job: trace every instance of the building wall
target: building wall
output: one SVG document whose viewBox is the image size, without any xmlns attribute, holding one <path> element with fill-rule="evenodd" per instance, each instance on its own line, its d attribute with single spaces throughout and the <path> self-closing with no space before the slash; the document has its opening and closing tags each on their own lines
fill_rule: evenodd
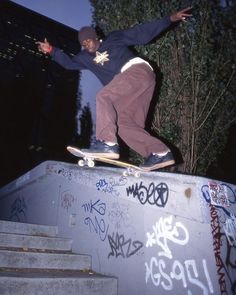
<svg viewBox="0 0 236 295">
<path fill-rule="evenodd" d="M 53 225 L 57 225 L 59 229 L 59 236 L 73 238 L 73 251 L 92 255 L 93 270 L 101 273 L 118 276 L 119 280 L 119 295 L 184 294 L 188 295 L 213 294 L 235 294 L 236 289 L 236 186 L 219 181 L 187 175 L 159 172 L 143 173 L 139 179 L 132 176 L 125 177 L 121 174 L 123 170 L 109 167 L 80 168 L 76 165 L 59 162 L 48 161 L 35 168 L 0 190 L 0 218 L 8 220 Z"/>
<path fill-rule="evenodd" d="M 80 98 L 77 94 L 80 76 L 78 71 L 67 71 L 52 61 L 50 57 L 38 52 L 36 41 L 43 41 L 45 36 L 52 45 L 59 47 L 71 57 L 81 50 L 78 41 L 78 32 L 18 5 L 6 0 L 1 0 L 0 5 L 0 87 L 1 91 L 0 110 L 0 157 L 1 169 L 5 172 L 0 174 L 0 186 L 14 179 L 43 160 L 49 159 L 65 160 L 66 156 L 65 146 L 73 142 L 77 132 L 77 112 L 80 106 Z M 40 154 L 37 150 L 41 150 Z"/>
</svg>

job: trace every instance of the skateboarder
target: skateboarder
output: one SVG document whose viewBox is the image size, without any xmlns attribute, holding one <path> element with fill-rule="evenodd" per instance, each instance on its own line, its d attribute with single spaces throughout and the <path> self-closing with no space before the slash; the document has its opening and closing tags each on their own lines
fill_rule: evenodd
<svg viewBox="0 0 236 295">
<path fill-rule="evenodd" d="M 190 15 L 190 7 L 160 19 L 138 25 L 126 30 L 120 30 L 112 32 L 103 40 L 99 40 L 95 31 L 92 27 L 85 27 L 81 28 L 78 35 L 79 41 L 84 49 L 72 58 L 71 58 L 59 49 L 52 46 L 46 39 L 42 42 L 37 42 L 39 51 L 51 55 L 52 59 L 65 68 L 71 70 L 78 70 L 89 69 L 97 76 L 104 86 L 99 92 L 96 97 L 96 140 L 89 149 L 83 149 L 86 153 L 91 153 L 97 156 L 106 157 L 113 159 L 119 159 L 119 147 L 117 143 L 117 136 L 119 136 L 127 145 L 145 158 L 145 162 L 140 165 L 144 168 L 157 168 L 174 164 L 173 156 L 169 148 L 160 140 L 152 136 L 144 129 L 146 118 L 155 87 L 155 75 L 152 68 L 148 62 L 135 55 L 129 48 L 130 46 L 146 44 L 169 28 L 172 23 L 185 21 Z"/>
</svg>

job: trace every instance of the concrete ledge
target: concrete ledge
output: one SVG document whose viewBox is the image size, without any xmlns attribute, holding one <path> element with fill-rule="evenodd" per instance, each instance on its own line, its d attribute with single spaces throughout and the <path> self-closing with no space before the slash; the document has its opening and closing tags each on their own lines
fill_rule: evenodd
<svg viewBox="0 0 236 295">
<path fill-rule="evenodd" d="M 0 273 L 0 295 L 23 295 L 27 294 L 48 295 L 63 295 L 67 294 L 74 295 L 80 294 L 81 295 L 117 295 L 117 281 L 114 277 L 110 277 L 102 276 L 97 274 L 93 274 L 78 272 L 53 272 L 55 273 L 47 272 L 41 272 L 32 271 L 28 272 L 10 272 Z"/>
<path fill-rule="evenodd" d="M 89 255 L 71 254 L 62 254 L 48 253 L 26 252 L 18 252 L 14 251 L 0 250 L 0 267 L 5 268 L 25 268 L 56 269 L 79 270 L 87 269 L 91 269 L 91 258 Z"/>
<path fill-rule="evenodd" d="M 12 221 L 0 220 L 0 232 L 3 233 L 9 233 L 21 234 L 30 235 L 54 237 L 57 236 L 58 230 L 56 226 L 41 225 L 25 223 L 13 222 Z"/>
<path fill-rule="evenodd" d="M 92 169 L 61 162 L 47 161 L 8 185 L 0 189 L 0 215 L 2 219 L 15 221 L 54 225 L 58 225 L 58 236 L 73 239 L 72 249 L 73 253 L 85 253 L 92 256 L 92 269 L 97 272 L 118 277 L 118 283 L 119 295 L 151 295 L 202 294 L 209 295 L 236 294 L 235 262 L 236 258 L 236 238 L 235 234 L 236 224 L 236 186 L 222 181 L 209 179 L 192 175 L 187 175 L 157 171 L 142 174 L 140 178 L 132 177 L 125 177 L 122 173 L 124 169 L 97 166 Z M 15 260 L 33 259 L 29 254 L 28 258 L 17 256 Z M 37 268 L 41 265 L 37 257 Z M 34 263 L 27 263 L 33 267 Z M 54 268 L 57 263 L 53 262 Z"/>
<path fill-rule="evenodd" d="M 72 241 L 71 239 L 59 238 L 55 238 L 36 236 L 29 236 L 27 235 L 0 233 L 0 246 L 3 248 L 9 247 L 16 248 L 25 248 L 43 250 L 64 251 L 71 251 L 71 247 Z"/>
</svg>

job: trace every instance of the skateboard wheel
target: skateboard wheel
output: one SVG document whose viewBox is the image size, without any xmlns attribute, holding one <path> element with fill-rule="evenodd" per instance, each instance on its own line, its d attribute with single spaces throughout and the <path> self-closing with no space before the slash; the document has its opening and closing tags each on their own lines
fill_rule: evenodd
<svg viewBox="0 0 236 295">
<path fill-rule="evenodd" d="M 135 177 L 139 178 L 141 174 L 139 171 L 136 171 L 134 174 Z"/>
<path fill-rule="evenodd" d="M 128 176 L 128 172 L 126 171 L 124 171 L 123 174 L 123 176 L 127 177 Z"/>
<path fill-rule="evenodd" d="M 84 160 L 79 160 L 78 163 L 79 166 L 82 167 L 85 165 Z"/>
<path fill-rule="evenodd" d="M 88 167 L 94 167 L 95 164 L 93 160 L 88 160 Z"/>
</svg>

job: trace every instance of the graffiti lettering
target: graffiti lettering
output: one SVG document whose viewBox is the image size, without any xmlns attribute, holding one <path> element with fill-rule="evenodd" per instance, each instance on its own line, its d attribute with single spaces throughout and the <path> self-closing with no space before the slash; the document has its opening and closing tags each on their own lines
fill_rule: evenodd
<svg viewBox="0 0 236 295">
<path fill-rule="evenodd" d="M 194 285 L 202 291 L 198 294 L 208 295 L 210 293 L 214 294 L 213 286 L 210 277 L 205 259 L 202 260 L 203 271 L 198 272 L 196 261 L 192 259 L 186 260 L 182 263 L 178 260 L 174 260 L 172 264 L 171 264 L 173 256 L 170 246 L 170 242 L 181 246 L 186 245 L 189 241 L 189 234 L 187 228 L 180 222 L 173 222 L 173 215 L 165 218 L 161 217 L 152 228 L 154 232 L 147 232 L 146 248 L 156 246 L 162 250 L 158 251 L 158 256 L 168 258 L 168 265 L 163 258 L 151 257 L 150 262 L 145 262 L 146 274 L 146 285 L 150 280 L 155 287 L 161 286 L 165 291 L 175 290 L 174 283 L 175 280 L 181 282 L 184 289 L 187 289 L 187 294 L 189 295 L 193 292 L 189 289 Z M 203 283 L 204 274 L 205 276 L 206 284 Z M 198 278 L 201 273 L 202 279 Z"/>
<path fill-rule="evenodd" d="M 145 204 L 148 203 L 151 205 L 155 205 L 159 207 L 165 207 L 166 204 L 168 200 L 169 191 L 168 187 L 165 183 L 161 183 L 155 186 L 156 185 L 152 182 L 147 188 L 141 181 L 139 184 L 137 183 L 134 185 L 130 186 L 126 188 L 127 194 L 127 196 L 132 195 L 133 195 L 133 198 L 137 198 L 141 204 Z"/>
<path fill-rule="evenodd" d="M 130 216 L 129 209 L 129 207 L 123 204 L 119 203 L 113 203 L 111 207 L 111 209 L 108 215 L 110 223 L 114 225 L 114 226 L 117 230 L 122 227 L 125 226 L 126 228 L 129 227 L 133 226 Z"/>
<path fill-rule="evenodd" d="M 118 182 L 116 179 L 112 178 L 110 178 L 110 184 L 113 186 L 124 186 L 127 182 L 127 178 L 124 176 L 120 176 L 118 180 Z"/>
<path fill-rule="evenodd" d="M 147 232 L 147 240 L 146 247 L 152 247 L 153 245 L 157 245 L 161 247 L 163 251 L 159 252 L 159 256 L 164 256 L 170 259 L 172 259 L 172 254 L 168 245 L 168 241 L 171 241 L 176 244 L 180 245 L 184 245 L 188 243 L 189 239 L 189 235 L 187 230 L 183 224 L 179 222 L 176 222 L 174 226 L 173 223 L 173 218 L 172 216 L 165 218 L 161 217 L 157 223 L 151 228 L 153 228 L 153 232 L 151 233 Z"/>
<path fill-rule="evenodd" d="M 108 258 L 111 256 L 118 257 L 120 256 L 124 258 L 128 258 L 136 253 L 143 247 L 143 243 L 139 241 L 136 240 L 132 242 L 132 240 L 131 239 L 125 240 L 125 238 L 123 234 L 121 235 L 113 233 L 111 237 L 111 235 L 108 235 L 108 239 L 110 247 L 111 247 L 111 251 L 108 256 Z"/>
<path fill-rule="evenodd" d="M 106 179 L 99 179 L 99 180 L 96 184 L 96 186 L 97 190 L 101 191 L 105 193 L 109 193 L 115 195 L 115 196 L 119 196 L 120 194 L 118 190 L 115 188 L 118 186 L 124 186 L 126 184 L 127 180 L 124 176 L 121 176 L 118 180 L 118 181 L 113 178 L 110 178 L 108 182 Z"/>
<path fill-rule="evenodd" d="M 225 269 L 224 264 L 222 260 L 220 252 L 221 244 L 221 239 L 220 226 L 216 208 L 212 205 L 210 204 L 211 224 L 213 240 L 213 246 L 215 257 L 216 264 L 217 268 L 217 273 L 219 278 L 218 281 L 220 286 L 221 294 L 227 294 L 226 288 L 225 273 L 221 271 Z"/>
<path fill-rule="evenodd" d="M 173 264 L 171 273 L 170 274 L 171 278 L 174 279 L 181 281 L 182 280 L 183 287 L 186 288 L 187 288 L 187 281 L 185 273 L 184 266 L 177 260 L 175 260 Z"/>
<path fill-rule="evenodd" d="M 99 200 L 98 200 L 94 202 L 91 200 L 87 203 L 83 204 L 82 207 L 84 209 L 85 213 L 88 213 L 92 215 L 92 217 L 89 216 L 84 219 L 84 223 L 89 226 L 89 228 L 90 232 L 94 232 L 99 235 L 99 236 L 102 242 L 106 239 L 109 226 L 110 225 L 106 226 L 106 224 L 103 218 L 98 218 L 97 216 L 93 216 L 93 214 L 98 214 L 100 217 L 105 215 L 106 211 L 106 204 L 99 199 Z"/>
<path fill-rule="evenodd" d="M 113 189 L 113 187 L 111 186 L 109 186 L 108 182 L 104 179 L 100 179 L 96 184 L 97 189 L 102 191 L 105 192 L 112 193 Z"/>
<path fill-rule="evenodd" d="M 72 205 L 75 201 L 75 197 L 68 191 L 64 191 L 62 194 L 61 199 L 61 207 L 67 210 L 68 211 L 71 206 L 72 208 Z"/>
<path fill-rule="evenodd" d="M 225 186 L 217 184 L 216 182 L 209 182 L 208 187 L 209 185 L 209 189 L 211 200 L 211 204 L 215 205 L 219 205 L 225 207 L 229 206 L 229 201 L 227 197 Z"/>
<path fill-rule="evenodd" d="M 204 260 L 202 261 L 205 277 L 207 282 L 206 286 L 199 278 L 199 273 L 197 269 L 196 262 L 195 260 L 185 260 L 183 265 L 179 260 L 174 260 L 172 267 L 170 271 L 168 271 L 166 263 L 163 259 L 157 259 L 156 257 L 152 257 L 149 264 L 145 262 L 146 271 L 146 275 L 145 279 L 146 285 L 150 279 L 153 285 L 157 287 L 161 286 L 164 290 L 169 291 L 174 289 L 174 280 L 181 281 L 184 289 L 190 288 L 189 283 L 198 287 L 202 292 L 198 294 L 208 295 L 209 293 L 214 294 L 214 291 L 207 267 L 206 261 Z M 192 294 L 190 290 L 188 289 L 188 294 Z"/>
<path fill-rule="evenodd" d="M 82 185 L 86 185 L 91 186 L 91 184 L 94 185 L 94 178 L 92 174 L 85 169 L 72 169 L 68 168 L 63 164 L 55 163 L 57 164 L 47 164 L 46 168 L 47 174 L 52 174 L 63 177 L 64 178 L 69 181 L 73 181 L 78 183 L 82 183 Z"/>
<path fill-rule="evenodd" d="M 85 224 L 89 226 L 90 233 L 94 231 L 97 235 L 98 234 L 102 242 L 103 241 L 106 239 L 106 238 L 109 226 L 110 225 L 106 226 L 104 219 L 100 219 L 100 221 L 98 220 L 96 216 L 95 217 L 93 221 L 92 218 L 88 217 L 84 219 Z"/>
<path fill-rule="evenodd" d="M 233 215 L 234 216 L 236 217 L 234 212 L 233 209 L 233 204 L 236 204 L 236 193 L 229 185 L 222 183 L 224 184 L 217 185 L 221 187 L 220 191 L 224 191 L 226 196 L 219 199 L 222 200 L 223 203 L 222 203 L 218 200 L 217 204 L 214 203 L 213 206 L 214 204 L 217 208 L 222 210 L 224 216 L 224 218 L 226 214 L 230 219 Z M 212 204 L 211 191 L 209 187 L 209 185 L 203 185 L 201 189 L 202 194 L 205 200 L 208 204 Z M 224 198 L 226 197 L 227 195 L 227 201 Z M 225 206 L 226 202 L 227 202 L 227 207 Z"/>
<path fill-rule="evenodd" d="M 184 262 L 187 275 L 189 282 L 197 286 L 201 289 L 202 289 L 202 294 L 207 295 L 208 293 L 208 288 L 198 279 L 199 275 L 197 270 L 196 263 L 194 260 L 187 260 Z M 208 274 L 206 278 L 208 280 L 210 280 L 210 277 L 208 271 L 206 267 L 206 262 L 204 259 L 204 270 L 207 271 Z M 209 291 L 212 293 L 214 292 L 213 288 L 212 283 L 213 282 L 209 281 L 208 286 L 210 286 L 210 287 Z M 193 277 L 191 273 L 191 269 L 192 269 L 193 275 Z"/>
<path fill-rule="evenodd" d="M 228 241 L 231 246 L 236 246 L 236 217 L 232 216 L 232 218 L 231 219 L 227 219 L 224 225 L 223 224 L 223 228 L 224 230 Z"/>
<path fill-rule="evenodd" d="M 106 210 L 106 204 L 102 202 L 100 202 L 100 199 L 95 202 L 91 202 L 93 201 L 91 199 L 90 202 L 82 205 L 83 208 L 85 212 L 87 212 L 91 213 L 91 214 L 95 212 L 99 214 L 100 215 L 104 215 Z"/>
<path fill-rule="evenodd" d="M 63 168 L 59 170 L 58 171 L 58 175 L 61 175 L 69 180 L 72 180 L 72 171 L 68 169 L 64 168 Z"/>
<path fill-rule="evenodd" d="M 149 266 L 148 263 L 145 263 L 146 271 L 146 275 L 145 280 L 147 285 L 149 278 L 150 278 L 154 286 L 158 287 L 161 284 L 164 289 L 167 290 L 172 290 L 173 288 L 173 284 L 170 276 L 164 272 L 165 266 L 166 268 L 165 261 L 161 259 L 159 261 L 154 257 L 152 257 L 150 261 L 150 262 Z M 162 281 L 162 276 L 168 283 L 168 284 Z"/>
<path fill-rule="evenodd" d="M 20 221 L 26 220 L 26 212 L 27 208 L 26 203 L 24 199 L 24 197 L 17 197 L 13 203 L 12 202 L 11 208 L 10 215 L 9 219 L 12 221 Z M 22 219 L 23 217 L 23 220 Z"/>
</svg>

